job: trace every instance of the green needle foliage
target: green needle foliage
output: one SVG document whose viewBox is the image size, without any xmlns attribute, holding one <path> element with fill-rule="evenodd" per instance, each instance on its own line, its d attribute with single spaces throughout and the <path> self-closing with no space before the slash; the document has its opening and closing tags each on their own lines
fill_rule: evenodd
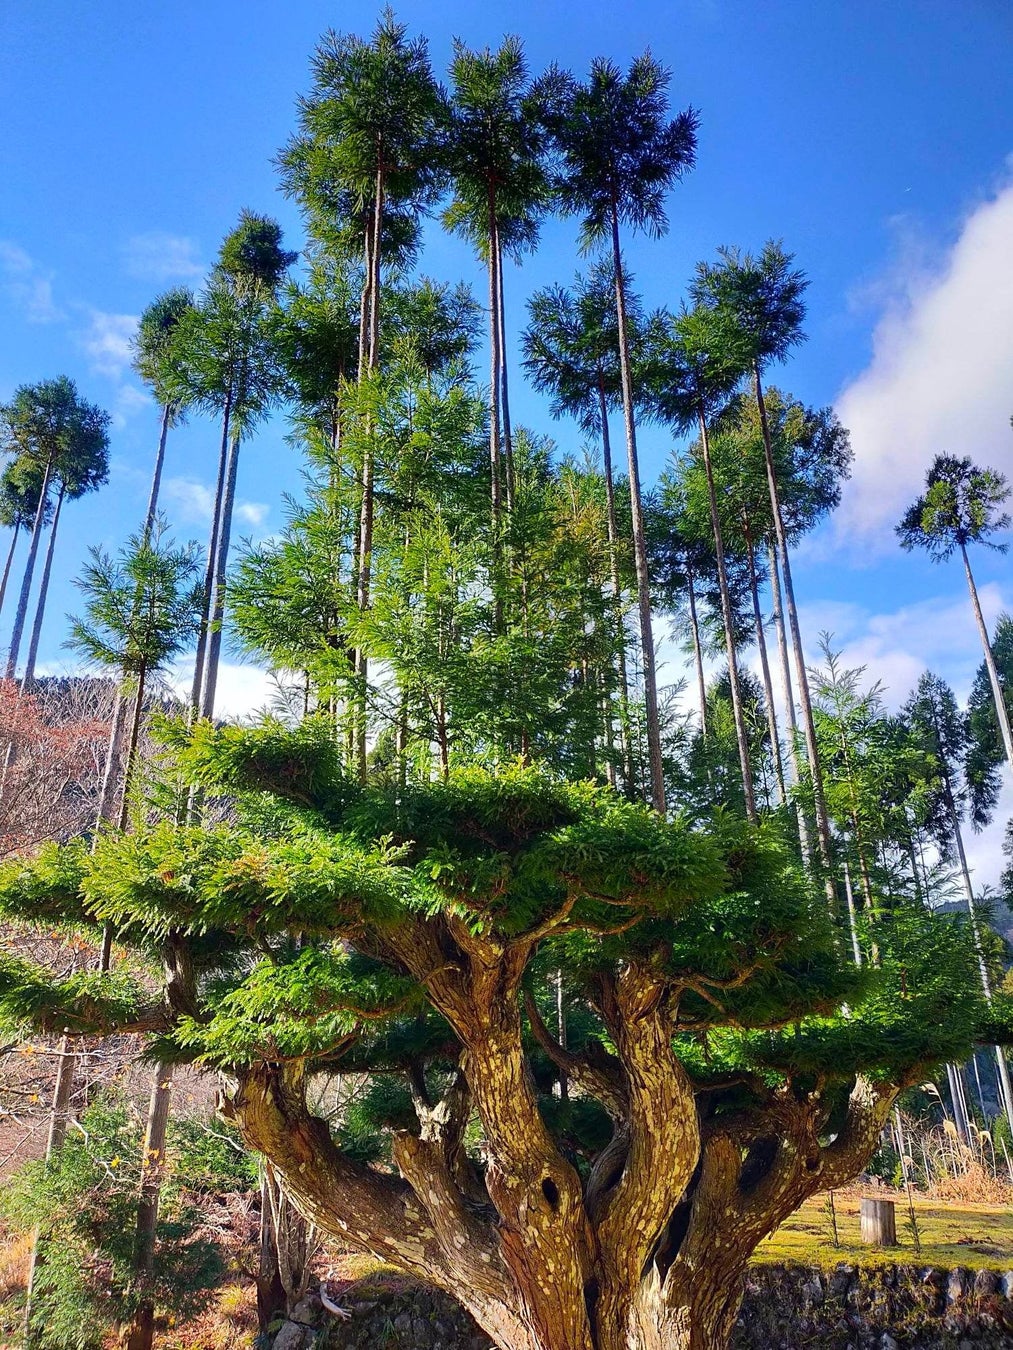
<svg viewBox="0 0 1013 1350">
<path fill-rule="evenodd" d="M 981 543 L 1003 553 L 1008 545 L 992 537 L 1010 527 L 1010 515 L 1001 509 L 1011 493 L 1004 475 L 993 470 L 977 468 L 968 457 L 940 455 L 935 460 L 927 476 L 925 493 L 910 507 L 897 527 L 897 534 L 904 549 L 924 548 L 935 561 L 943 561 L 971 543 Z"/>
<path fill-rule="evenodd" d="M 525 764 L 451 769 L 445 778 L 362 784 L 344 769 L 326 717 L 289 732 L 280 724 L 173 732 L 177 771 L 205 792 L 230 799 L 229 822 L 213 828 L 139 822 L 132 835 L 103 835 L 91 854 L 75 844 L 0 869 L 0 913 L 86 928 L 108 923 L 143 964 L 160 953 L 171 975 L 162 998 L 105 975 L 60 979 L 22 963 L 3 968 L 6 1019 L 47 1029 L 57 1020 L 85 1032 L 145 1029 L 162 1062 L 191 1061 L 226 1070 L 236 1084 L 230 1109 L 248 1143 L 265 1151 L 295 1194 L 339 1234 L 353 1215 L 367 1247 L 457 1290 L 483 1250 L 503 1266 L 494 1309 L 536 1296 L 500 1236 L 502 1215 L 516 1216 L 514 1193 L 497 1182 L 509 1159 L 511 1176 L 538 1160 L 530 1192 L 549 1202 L 537 1224 L 564 1260 L 576 1259 L 574 1222 L 556 1224 L 553 1198 L 565 1187 L 600 1243 L 629 1245 L 632 1227 L 605 1221 L 633 1182 L 662 1219 L 733 1140 L 785 1139 L 785 1144 L 743 1144 L 720 1204 L 743 1210 L 735 1248 L 739 1280 L 751 1247 L 803 1196 L 863 1165 L 895 1093 L 1003 1022 L 1003 1000 L 986 1009 L 975 980 L 975 946 L 962 922 L 898 900 L 875 924 L 879 966 L 858 971 L 841 953 L 839 936 L 773 828 L 751 829 L 733 812 L 714 813 L 705 831 L 623 799 L 611 790 Z M 372 1075 L 366 1100 L 332 1131 L 312 1116 L 305 1093 L 316 1073 Z M 657 1164 L 631 1157 L 596 1206 L 613 1120 L 650 1153 L 690 1130 L 672 1156 L 680 1176 L 659 1187 Z M 446 1253 L 418 1258 L 397 1196 L 405 1187 L 448 1231 Z M 565 1049 L 547 1024 L 546 972 L 565 968 L 571 1025 Z M 423 1127 L 454 1151 L 456 1182 L 426 1150 Z M 465 1301 L 495 1327 L 485 1296 L 464 1294 Z M 648 1076 L 642 1092 L 628 1072 L 639 1062 Z M 753 1190 L 755 1171 L 782 1199 Z M 393 1158 L 404 1181 L 372 1165 Z M 695 1236 L 710 1202 L 698 1197 Z M 478 1254 L 453 1238 L 469 1231 Z M 585 1309 L 580 1281 L 571 1307 Z M 557 1095 L 565 1075 L 569 1105 Z"/>
<path fill-rule="evenodd" d="M 133 1214 L 140 1177 L 141 1127 L 123 1104 L 109 1096 L 89 1105 L 80 1122 L 51 1160 L 26 1163 L 7 1181 L 0 1209 L 7 1222 L 25 1231 L 39 1229 L 41 1257 L 33 1289 L 31 1339 L 43 1350 L 101 1350 L 112 1327 L 129 1321 L 140 1297 L 132 1274 Z M 157 1239 L 159 1260 L 155 1297 L 163 1314 L 182 1320 L 196 1317 L 207 1306 L 226 1271 L 225 1251 L 206 1235 L 206 1216 L 199 1204 L 201 1187 L 234 1179 L 235 1165 L 210 1151 L 203 1130 L 177 1129 L 170 1141 L 170 1177 L 163 1189 Z"/>
<path fill-rule="evenodd" d="M 76 583 L 87 599 L 84 617 L 72 620 L 68 644 L 91 665 L 118 670 L 135 678 L 142 670 L 154 675 L 186 648 L 195 636 L 202 592 L 198 582 L 199 563 L 195 545 L 174 545 L 167 535 L 165 521 L 158 521 L 150 539 L 135 534 L 114 558 L 95 546 Z"/>
</svg>

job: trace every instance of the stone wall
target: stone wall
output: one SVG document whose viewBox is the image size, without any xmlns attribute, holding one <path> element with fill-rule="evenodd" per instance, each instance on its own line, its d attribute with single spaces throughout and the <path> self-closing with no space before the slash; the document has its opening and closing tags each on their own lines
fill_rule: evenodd
<svg viewBox="0 0 1013 1350">
<path fill-rule="evenodd" d="M 1013 1273 L 891 1265 L 864 1269 L 842 1264 L 827 1272 L 800 1266 L 757 1266 L 751 1273 L 732 1350 L 797 1350 L 801 1345 L 816 1350 L 1009 1350 L 1013 1345 Z M 458 1305 L 434 1289 L 405 1281 L 363 1282 L 348 1289 L 339 1300 L 352 1316 L 341 1322 L 322 1309 L 319 1299 L 311 1295 L 294 1311 L 296 1320 L 285 1323 L 274 1339 L 274 1350 L 489 1350 L 490 1343 Z"/>
</svg>

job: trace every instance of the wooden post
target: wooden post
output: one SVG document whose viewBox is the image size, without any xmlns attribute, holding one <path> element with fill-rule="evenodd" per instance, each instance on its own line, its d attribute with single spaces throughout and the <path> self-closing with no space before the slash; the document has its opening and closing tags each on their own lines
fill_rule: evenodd
<svg viewBox="0 0 1013 1350">
<path fill-rule="evenodd" d="M 868 1245 L 887 1247 L 897 1246 L 895 1207 L 895 1201 L 886 1199 L 877 1199 L 862 1197 L 860 1203 L 861 1241 Z"/>
</svg>

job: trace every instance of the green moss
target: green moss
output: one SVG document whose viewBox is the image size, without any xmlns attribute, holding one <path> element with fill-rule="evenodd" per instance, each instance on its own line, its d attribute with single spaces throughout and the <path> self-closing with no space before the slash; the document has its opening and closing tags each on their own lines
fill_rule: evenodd
<svg viewBox="0 0 1013 1350">
<path fill-rule="evenodd" d="M 766 1264 L 787 1262 L 831 1267 L 842 1261 L 867 1267 L 904 1262 L 948 1268 L 958 1266 L 974 1269 L 1013 1269 L 1013 1211 L 1007 1208 L 980 1204 L 953 1205 L 916 1196 L 915 1206 L 922 1251 L 916 1254 L 907 1225 L 907 1197 L 896 1196 L 899 1247 L 877 1248 L 860 1243 L 859 1192 L 837 1193 L 835 1200 L 840 1247 L 832 1246 L 831 1227 L 823 1195 L 812 1198 L 756 1250 L 754 1261 Z"/>
</svg>

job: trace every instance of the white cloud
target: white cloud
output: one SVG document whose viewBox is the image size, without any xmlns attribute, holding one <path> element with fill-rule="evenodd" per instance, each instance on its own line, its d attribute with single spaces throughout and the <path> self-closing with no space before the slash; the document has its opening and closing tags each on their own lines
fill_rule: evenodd
<svg viewBox="0 0 1013 1350">
<path fill-rule="evenodd" d="M 1003 871 L 1011 861 L 1003 852 L 1006 822 L 1013 820 L 1013 781 L 1008 770 L 1004 766 L 1002 788 L 993 823 L 979 835 L 969 830 L 965 832 L 964 842 L 973 883 L 976 891 L 980 892 L 985 886 L 996 887 Z"/>
<path fill-rule="evenodd" d="M 197 257 L 197 245 L 191 238 L 162 231 L 152 231 L 134 236 L 127 241 L 123 251 L 125 272 L 133 278 L 158 283 L 196 278 L 202 275 L 205 269 Z"/>
<path fill-rule="evenodd" d="M 35 323 L 48 323 L 60 320 L 65 316 L 53 300 L 52 274 L 39 266 L 23 248 L 10 241 L 0 240 L 0 276 L 3 288 L 29 321 Z"/>
<path fill-rule="evenodd" d="M 80 343 L 90 360 L 94 372 L 118 379 L 133 361 L 133 341 L 138 321 L 136 316 L 110 313 L 91 309 L 89 326 L 80 337 Z"/>
<path fill-rule="evenodd" d="M 905 700 L 926 668 L 951 683 L 958 700 L 965 700 L 982 657 L 980 641 L 967 592 L 959 590 L 890 610 L 874 612 L 856 603 L 816 604 L 802 607 L 799 618 L 808 644 L 808 658 L 811 664 L 821 664 L 816 641 L 821 630 L 832 633 L 831 648 L 840 651 L 843 665 L 848 668 L 866 666 L 868 682 L 882 682 L 885 705 L 895 711 Z M 989 628 L 1000 613 L 1013 607 L 1013 597 L 1004 594 L 997 583 L 984 584 L 978 592 Z"/>
<path fill-rule="evenodd" d="M 235 514 L 239 520 L 255 528 L 261 525 L 266 518 L 270 509 L 267 504 L 254 502 L 241 502 L 235 509 Z"/>
<path fill-rule="evenodd" d="M 873 544 L 884 549 L 896 546 L 891 532 L 906 505 L 918 495 L 928 466 L 937 453 L 970 454 L 976 461 L 1002 468 L 1009 465 L 1013 450 L 1009 420 L 1013 407 L 1009 354 L 1013 345 L 1013 269 L 1009 264 L 1013 231 L 1013 182 L 1008 182 L 967 216 L 952 250 L 932 267 L 923 247 L 904 246 L 873 336 L 873 357 L 868 367 L 841 392 L 835 404 L 842 421 L 850 428 L 855 456 L 854 472 L 833 525 L 839 543 L 857 543 L 866 553 Z"/>
<path fill-rule="evenodd" d="M 275 707 L 278 701 L 280 688 L 277 675 L 258 666 L 226 662 L 220 662 L 216 687 L 215 718 L 232 720 L 249 718 Z M 176 663 L 167 675 L 168 682 L 180 697 L 186 699 L 190 696 L 193 672 L 192 657 Z"/>
<path fill-rule="evenodd" d="M 180 477 L 172 477 L 165 481 L 163 493 L 175 505 L 181 523 L 206 523 L 211 520 L 214 506 L 214 496 L 210 487 L 198 481 Z M 256 502 L 238 502 L 234 509 L 234 518 L 255 528 L 261 525 L 271 510 L 267 504 Z"/>
<path fill-rule="evenodd" d="M 206 523 L 211 520 L 214 501 L 214 495 L 209 487 L 197 481 L 178 477 L 172 477 L 165 480 L 162 490 L 165 498 L 174 504 L 181 523 Z"/>
<path fill-rule="evenodd" d="M 133 415 L 150 405 L 152 400 L 144 391 L 131 384 L 123 384 L 116 392 L 112 408 L 112 418 L 113 426 L 118 430 L 122 430 Z"/>
</svg>

